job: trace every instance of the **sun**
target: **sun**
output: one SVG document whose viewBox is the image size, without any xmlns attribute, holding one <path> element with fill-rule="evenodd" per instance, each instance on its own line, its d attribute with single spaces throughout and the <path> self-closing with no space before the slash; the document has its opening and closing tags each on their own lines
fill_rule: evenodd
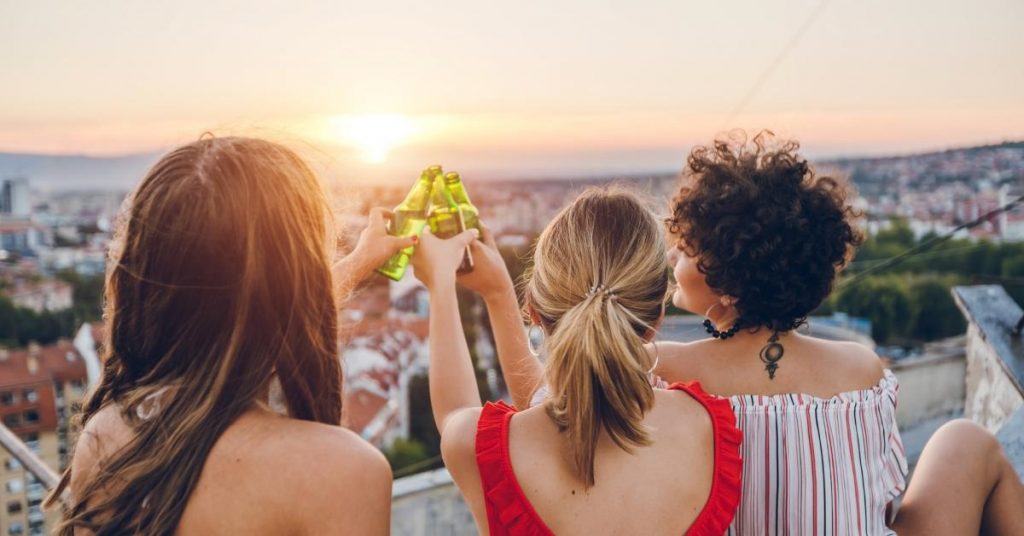
<svg viewBox="0 0 1024 536">
<path fill-rule="evenodd" d="M 335 116 L 329 119 L 329 128 L 331 137 L 348 146 L 358 149 L 365 161 L 372 163 L 383 163 L 391 151 L 410 139 L 419 130 L 415 121 L 405 115 L 396 113 L 362 113 L 360 114 L 346 114 Z"/>
</svg>

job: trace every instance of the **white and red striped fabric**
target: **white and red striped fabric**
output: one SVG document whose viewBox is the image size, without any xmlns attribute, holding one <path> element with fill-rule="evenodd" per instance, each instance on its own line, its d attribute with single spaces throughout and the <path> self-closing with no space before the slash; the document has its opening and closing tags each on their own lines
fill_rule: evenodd
<svg viewBox="0 0 1024 536">
<path fill-rule="evenodd" d="M 743 468 L 742 495 L 737 513 L 727 535 L 883 535 L 894 534 L 885 524 L 886 505 L 904 490 L 907 464 L 896 421 L 898 383 L 891 371 L 886 370 L 883 379 L 872 389 L 843 393 L 827 399 L 798 394 L 766 396 L 740 395 L 729 397 L 743 434 L 742 450 Z"/>
</svg>

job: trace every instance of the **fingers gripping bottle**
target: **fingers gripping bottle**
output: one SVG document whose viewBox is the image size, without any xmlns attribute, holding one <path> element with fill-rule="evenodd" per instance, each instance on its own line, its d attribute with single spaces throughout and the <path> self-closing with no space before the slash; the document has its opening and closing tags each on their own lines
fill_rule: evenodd
<svg viewBox="0 0 1024 536">
<path fill-rule="evenodd" d="M 462 213 L 466 229 L 479 229 L 479 211 L 471 202 L 458 172 L 449 172 L 444 175 L 444 182 L 447 187 L 449 192 L 454 200 L 458 205 Z"/>
<path fill-rule="evenodd" d="M 432 232 L 435 236 L 446 239 L 455 236 L 468 228 L 464 220 L 463 213 L 458 204 L 453 198 L 444 180 L 439 174 L 434 185 L 432 203 L 428 220 Z M 473 268 L 473 260 L 470 252 L 467 247 L 464 252 L 462 261 L 459 266 L 457 273 L 461 274 L 470 272 Z"/>
<path fill-rule="evenodd" d="M 426 225 L 428 220 L 430 203 L 436 177 L 441 174 L 441 166 L 431 166 L 423 171 L 417 182 L 404 199 L 393 211 L 394 215 L 389 226 L 389 234 L 396 236 L 419 236 Z M 414 251 L 414 245 L 403 249 L 394 255 L 376 271 L 396 281 L 401 279 L 407 269 L 411 256 Z"/>
</svg>

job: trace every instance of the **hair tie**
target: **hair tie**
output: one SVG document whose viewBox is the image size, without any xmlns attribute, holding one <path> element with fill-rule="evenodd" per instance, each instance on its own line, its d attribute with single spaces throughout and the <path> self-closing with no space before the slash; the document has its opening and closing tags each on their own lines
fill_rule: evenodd
<svg viewBox="0 0 1024 536">
<path fill-rule="evenodd" d="M 589 290 L 584 299 L 585 300 L 593 297 L 599 294 L 603 294 L 605 296 L 609 299 L 613 300 L 617 299 L 617 295 L 613 289 L 608 288 L 602 284 L 598 284 L 591 286 Z"/>
</svg>

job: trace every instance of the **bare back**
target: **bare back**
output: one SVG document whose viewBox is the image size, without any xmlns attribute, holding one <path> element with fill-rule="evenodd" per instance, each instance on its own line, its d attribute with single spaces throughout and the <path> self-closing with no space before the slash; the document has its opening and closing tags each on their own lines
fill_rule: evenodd
<svg viewBox="0 0 1024 536">
<path fill-rule="evenodd" d="M 177 534 L 388 534 L 391 476 L 383 456 L 352 433 L 341 428 L 282 417 L 265 410 L 252 410 L 244 414 L 225 431 L 212 448 L 178 525 Z M 133 433 L 113 404 L 99 411 L 88 423 L 80 437 L 72 463 L 72 494 L 92 475 L 97 466 L 131 439 Z"/>
<path fill-rule="evenodd" d="M 769 335 L 763 331 L 726 340 L 709 339 L 691 343 L 657 342 L 660 359 L 657 374 L 668 381 L 698 380 L 708 392 L 721 396 L 746 395 L 769 395 L 794 393 L 807 394 L 821 398 L 829 398 L 839 393 L 872 388 L 882 378 L 883 370 L 882 362 L 874 352 L 861 344 L 826 340 L 794 333 L 779 336 L 785 352 L 774 378 L 770 378 L 759 355 Z"/>
<path fill-rule="evenodd" d="M 743 434 L 744 491 L 731 530 L 740 534 L 752 530 L 766 534 L 836 533 L 841 534 L 892 534 L 885 524 L 887 505 L 905 489 L 906 461 L 896 421 L 897 379 L 882 370 L 881 360 L 867 348 L 859 344 L 828 341 L 796 334 L 780 337 L 785 352 L 772 379 L 760 358 L 760 349 L 768 335 L 744 334 L 733 339 L 704 341 L 688 344 L 658 344 L 662 356 L 660 373 L 673 382 L 683 377 L 699 378 L 711 393 L 728 396 Z"/>
<path fill-rule="evenodd" d="M 571 470 L 566 439 L 541 406 L 514 414 L 509 423 L 508 448 L 514 477 L 526 498 L 543 522 L 553 533 L 561 535 L 618 534 L 662 534 L 679 536 L 691 526 L 709 500 L 715 467 L 714 433 L 711 418 L 701 403 L 682 392 L 655 390 L 655 407 L 645 416 L 644 423 L 650 430 L 652 444 L 629 453 L 619 448 L 603 431 L 595 455 L 595 485 L 587 491 Z M 442 446 L 446 462 L 477 520 L 481 534 L 488 534 L 487 515 L 474 441 L 480 410 L 472 410 L 459 415 Z"/>
</svg>

